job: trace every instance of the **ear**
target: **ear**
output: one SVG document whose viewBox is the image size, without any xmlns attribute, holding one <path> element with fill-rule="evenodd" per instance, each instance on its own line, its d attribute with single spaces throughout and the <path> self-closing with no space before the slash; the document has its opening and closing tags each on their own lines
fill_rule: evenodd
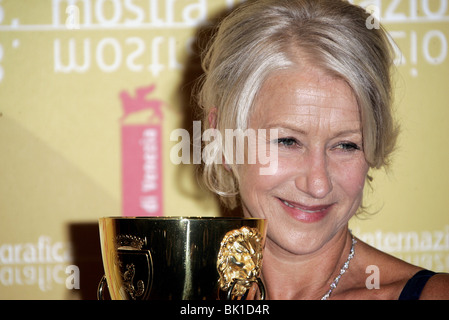
<svg viewBox="0 0 449 320">
<path fill-rule="evenodd" d="M 218 111 L 216 107 L 214 107 L 210 109 L 208 117 L 209 125 L 210 128 L 212 128 L 216 129 L 217 127 L 218 115 Z"/>
</svg>

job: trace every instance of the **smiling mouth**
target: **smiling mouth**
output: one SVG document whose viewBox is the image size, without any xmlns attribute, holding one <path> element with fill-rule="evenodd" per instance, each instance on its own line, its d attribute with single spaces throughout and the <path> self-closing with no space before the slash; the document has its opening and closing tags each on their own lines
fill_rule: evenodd
<svg viewBox="0 0 449 320">
<path fill-rule="evenodd" d="M 287 206 L 291 208 L 299 210 L 305 213 L 309 213 L 311 214 L 316 213 L 320 213 L 324 212 L 332 206 L 332 204 L 328 205 L 312 206 L 307 206 L 299 204 L 294 202 L 290 202 L 279 198 L 280 201 Z"/>
<path fill-rule="evenodd" d="M 294 202 L 289 201 L 279 198 L 278 199 L 282 204 L 285 210 L 289 215 L 295 219 L 304 223 L 314 223 L 320 221 L 326 217 L 330 213 L 332 206 L 333 208 L 334 203 L 330 204 L 315 206 L 308 206 Z"/>
</svg>

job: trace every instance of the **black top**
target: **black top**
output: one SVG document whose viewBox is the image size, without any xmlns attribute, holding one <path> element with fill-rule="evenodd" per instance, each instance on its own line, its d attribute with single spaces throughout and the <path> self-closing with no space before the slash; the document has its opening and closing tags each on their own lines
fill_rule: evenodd
<svg viewBox="0 0 449 320">
<path fill-rule="evenodd" d="M 415 274 L 412 278 L 410 278 L 404 287 L 400 295 L 398 300 L 419 300 L 422 291 L 427 282 L 432 276 L 437 273 L 427 270 L 421 270 Z"/>
</svg>

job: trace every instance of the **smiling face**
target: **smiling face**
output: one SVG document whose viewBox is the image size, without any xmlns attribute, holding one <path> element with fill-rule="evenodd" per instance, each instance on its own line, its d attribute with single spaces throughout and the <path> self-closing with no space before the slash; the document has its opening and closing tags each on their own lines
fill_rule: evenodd
<svg viewBox="0 0 449 320">
<path fill-rule="evenodd" d="M 277 246 L 289 252 L 297 254 L 312 252 L 322 247 L 341 229 L 356 212 L 361 202 L 365 180 L 368 169 L 363 150 L 362 126 L 357 103 L 351 89 L 343 80 L 329 76 L 317 69 L 291 69 L 277 72 L 269 77 L 262 87 L 255 102 L 254 110 L 250 117 L 249 128 L 256 129 L 278 129 L 278 139 L 266 139 L 266 144 L 277 145 L 278 159 L 278 167 L 276 173 L 271 175 L 260 175 L 260 164 L 244 164 L 239 166 L 240 192 L 245 216 L 264 218 L 268 219 L 268 240 Z"/>
</svg>

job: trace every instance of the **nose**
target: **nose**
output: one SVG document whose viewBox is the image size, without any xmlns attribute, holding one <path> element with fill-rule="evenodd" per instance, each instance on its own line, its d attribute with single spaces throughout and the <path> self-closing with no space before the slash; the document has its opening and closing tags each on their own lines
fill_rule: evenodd
<svg viewBox="0 0 449 320">
<path fill-rule="evenodd" d="M 296 187 L 305 194 L 317 199 L 324 199 L 332 190 L 332 182 L 330 178 L 327 158 L 325 152 L 316 150 L 303 155 L 298 165 L 300 169 L 295 180 Z"/>
</svg>

